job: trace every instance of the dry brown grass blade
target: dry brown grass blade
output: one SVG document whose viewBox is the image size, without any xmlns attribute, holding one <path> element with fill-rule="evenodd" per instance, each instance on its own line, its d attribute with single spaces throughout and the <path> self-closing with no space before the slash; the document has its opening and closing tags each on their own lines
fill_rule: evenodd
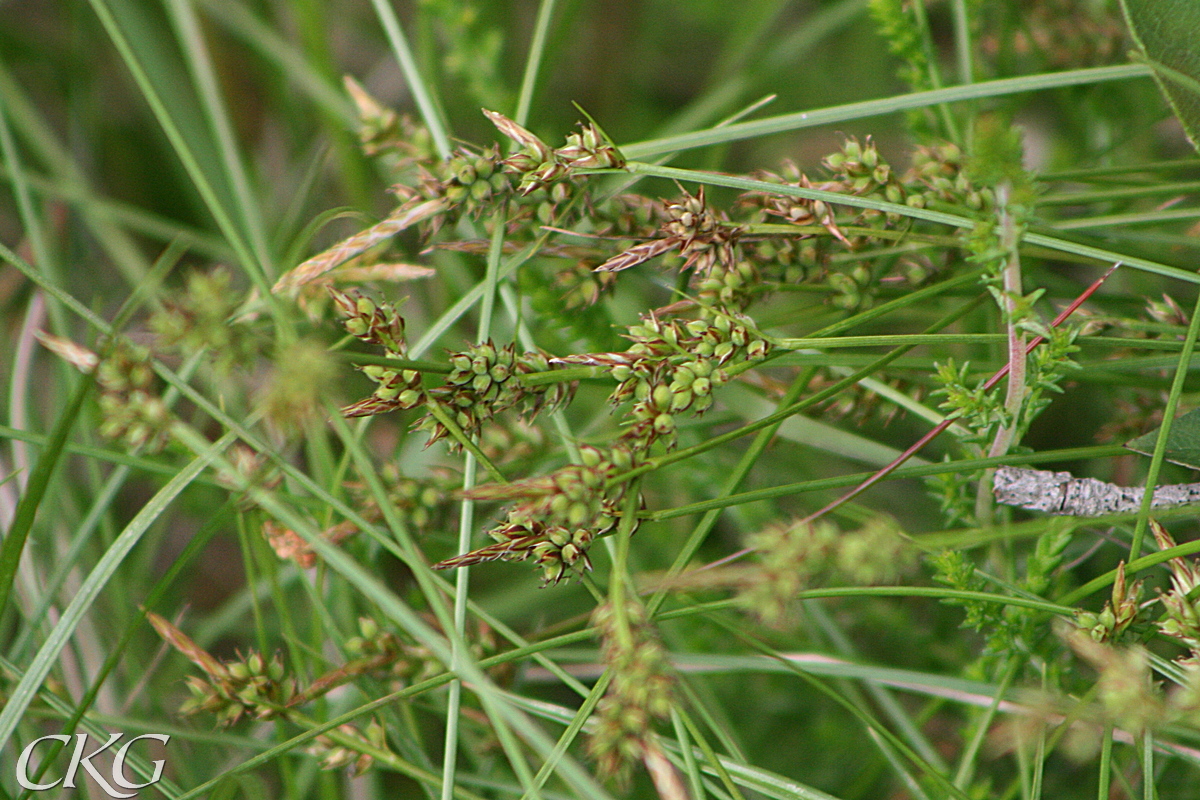
<svg viewBox="0 0 1200 800">
<path fill-rule="evenodd" d="M 273 293 L 293 295 L 303 286 L 323 276 L 344 262 L 394 236 L 413 225 L 442 213 L 448 209 L 448 202 L 444 197 L 420 202 L 413 200 L 403 204 L 385 219 L 365 230 L 346 239 L 320 254 L 309 259 L 282 276 L 272 289 Z"/>
</svg>

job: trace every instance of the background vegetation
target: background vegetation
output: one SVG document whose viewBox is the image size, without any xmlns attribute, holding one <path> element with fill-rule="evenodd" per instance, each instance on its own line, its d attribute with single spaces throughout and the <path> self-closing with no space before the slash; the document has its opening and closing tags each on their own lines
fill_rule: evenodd
<svg viewBox="0 0 1200 800">
<path fill-rule="evenodd" d="M 53 732 L 171 733 L 165 779 L 142 791 L 173 797 L 257 797 L 1192 798 L 1200 786 L 1200 621 L 1192 512 L 1141 510 L 1098 519 L 1050 517 L 994 504 L 989 487 L 995 466 L 1028 464 L 1133 486 L 1189 481 L 1192 470 L 1164 459 L 1175 414 L 1195 406 L 1197 183 L 1195 3 L 1147 2 L 1132 7 L 1133 38 L 1120 5 L 1092 0 L 635 2 L 69 0 L 0 6 L 0 312 L 5 323 L 0 578 L 2 792 L 19 797 L 13 765 L 27 743 Z M 826 507 L 937 429 L 927 447 L 852 501 Z M 1054 319 L 1118 261 L 1123 265 L 1057 326 Z M 1158 429 L 1146 456 L 1118 446 Z M 50 781 L 65 759 L 42 747 Z"/>
</svg>

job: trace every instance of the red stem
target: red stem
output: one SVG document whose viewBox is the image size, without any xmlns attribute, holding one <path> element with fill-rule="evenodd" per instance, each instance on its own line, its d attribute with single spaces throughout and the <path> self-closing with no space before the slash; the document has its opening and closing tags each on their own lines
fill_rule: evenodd
<svg viewBox="0 0 1200 800">
<path fill-rule="evenodd" d="M 954 420 L 948 417 L 932 429 L 890 463 L 865 480 L 851 491 L 801 520 L 800 525 L 811 523 L 857 496 L 892 473 L 948 427 Z M 1111 275 L 1122 262 L 1117 262 L 1092 284 L 1053 320 L 1050 327 L 1056 328 L 1077 310 Z M 1009 373 L 1012 362 L 1008 362 L 984 383 L 983 391 L 990 390 Z M 707 565 L 700 569 L 709 569 L 738 559 L 752 552 L 753 548 L 746 548 Z M 1036 347 L 1045 341 L 1045 337 L 1039 335 L 1029 342 L 1025 351 L 1027 355 Z"/>
</svg>

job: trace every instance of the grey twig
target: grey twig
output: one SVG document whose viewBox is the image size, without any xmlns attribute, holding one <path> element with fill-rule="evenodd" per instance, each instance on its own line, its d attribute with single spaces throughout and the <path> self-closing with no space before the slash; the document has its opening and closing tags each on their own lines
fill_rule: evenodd
<svg viewBox="0 0 1200 800">
<path fill-rule="evenodd" d="M 993 490 L 998 503 L 1060 515 L 1083 516 L 1100 516 L 1108 514 L 1134 512 L 1139 509 L 1144 493 L 1142 487 L 1121 487 L 1092 478 L 1075 478 L 1068 472 L 1056 472 L 1014 467 L 1001 467 L 996 470 L 993 482 Z M 1169 507 L 1200 503 L 1200 483 L 1158 486 L 1154 492 L 1152 507 Z"/>
</svg>

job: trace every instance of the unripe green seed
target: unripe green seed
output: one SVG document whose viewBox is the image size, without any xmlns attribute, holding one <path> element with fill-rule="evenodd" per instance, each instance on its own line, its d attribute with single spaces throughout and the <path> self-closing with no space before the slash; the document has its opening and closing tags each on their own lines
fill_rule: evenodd
<svg viewBox="0 0 1200 800">
<path fill-rule="evenodd" d="M 674 381 L 681 384 L 690 384 L 697 376 L 686 364 L 676 368 L 673 374 Z"/>
<path fill-rule="evenodd" d="M 579 450 L 581 460 L 584 465 L 590 468 L 595 468 L 602 462 L 602 454 L 600 450 L 591 446 L 582 446 Z"/>
<path fill-rule="evenodd" d="M 577 502 L 572 504 L 568 511 L 567 517 L 568 523 L 572 526 L 579 526 L 589 515 L 589 509 L 587 504 L 582 502 Z"/>
<path fill-rule="evenodd" d="M 460 184 L 469 185 L 475 182 L 477 174 L 472 164 L 467 162 L 463 162 L 457 166 L 454 177 Z"/>
<path fill-rule="evenodd" d="M 492 187 L 487 181 L 478 181 L 471 184 L 469 188 L 469 195 L 471 199 L 478 202 L 484 200 L 490 196 L 492 192 Z"/>
<path fill-rule="evenodd" d="M 654 389 L 652 397 L 654 406 L 660 409 L 664 409 L 669 407 L 671 402 L 672 397 L 671 392 L 669 387 L 660 383 Z"/>
</svg>

